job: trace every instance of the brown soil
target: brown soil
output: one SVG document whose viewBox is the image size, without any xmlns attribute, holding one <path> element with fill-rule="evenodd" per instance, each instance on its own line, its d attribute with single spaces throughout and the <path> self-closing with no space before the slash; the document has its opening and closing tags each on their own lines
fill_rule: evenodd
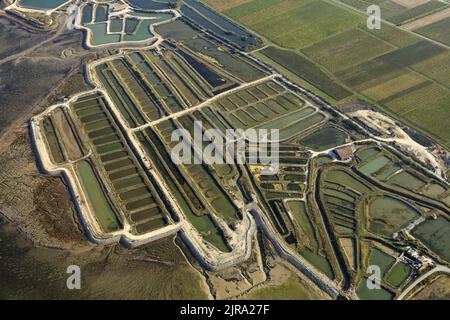
<svg viewBox="0 0 450 320">
<path fill-rule="evenodd" d="M 433 283 L 428 284 L 411 298 L 414 300 L 450 300 L 450 277 L 446 275 L 440 275 L 431 282 Z"/>
<path fill-rule="evenodd" d="M 72 248 L 87 245 L 87 241 L 78 224 L 71 198 L 61 178 L 53 178 L 45 177 L 39 173 L 35 163 L 35 158 L 31 148 L 29 135 L 23 133 L 5 150 L 0 155 L 0 164 L 2 168 L 0 172 L 0 212 L 16 225 L 34 242 L 43 246 Z"/>
<path fill-rule="evenodd" d="M 442 20 L 446 18 L 450 17 L 450 8 L 446 9 L 438 12 L 424 17 L 402 25 L 402 28 L 406 30 L 412 31 L 417 29 L 431 24 Z"/>
</svg>

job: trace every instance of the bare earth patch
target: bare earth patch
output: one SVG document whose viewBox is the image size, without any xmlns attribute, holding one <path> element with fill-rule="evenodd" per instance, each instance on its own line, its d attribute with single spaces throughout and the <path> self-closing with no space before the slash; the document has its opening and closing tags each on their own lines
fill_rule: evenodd
<svg viewBox="0 0 450 320">
<path fill-rule="evenodd" d="M 450 17 L 450 8 L 446 9 L 438 12 L 427 16 L 402 25 L 402 29 L 410 31 L 416 30 L 417 29 L 431 24 L 442 20 L 446 18 Z"/>
<path fill-rule="evenodd" d="M 251 0 L 206 0 L 205 2 L 212 7 L 218 11 L 222 12 L 244 4 L 253 1 Z"/>
<path fill-rule="evenodd" d="M 437 277 L 433 282 L 422 289 L 411 298 L 414 300 L 439 300 L 443 299 L 446 300 L 450 299 L 450 277 L 445 275 L 440 275 L 442 276 Z"/>
<path fill-rule="evenodd" d="M 401 128 L 395 123 L 395 121 L 381 113 L 370 110 L 359 110 L 348 114 L 353 118 L 360 121 L 373 130 L 379 133 L 381 135 L 377 138 L 386 142 L 394 142 L 404 152 L 415 157 L 415 159 L 427 166 L 433 167 L 436 174 L 441 176 L 441 173 L 446 171 L 446 167 L 442 165 L 438 159 L 439 157 L 425 147 L 415 141 Z"/>
<path fill-rule="evenodd" d="M 340 241 L 343 248 L 346 256 L 350 265 L 354 271 L 356 265 L 355 262 L 355 255 L 354 240 L 350 238 L 341 238 Z"/>
<path fill-rule="evenodd" d="M 393 2 L 405 7 L 409 8 L 413 8 L 426 3 L 430 1 L 431 0 L 390 0 Z"/>
</svg>

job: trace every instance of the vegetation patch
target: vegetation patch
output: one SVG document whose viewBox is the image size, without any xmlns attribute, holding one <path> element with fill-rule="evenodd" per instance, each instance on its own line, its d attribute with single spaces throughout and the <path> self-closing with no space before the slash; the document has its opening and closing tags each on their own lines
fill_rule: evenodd
<svg viewBox="0 0 450 320">
<path fill-rule="evenodd" d="M 405 227 L 416 218 L 419 217 L 419 213 L 410 205 L 398 199 L 386 196 L 381 196 L 374 199 L 367 210 L 369 218 L 369 229 L 374 232 L 389 237 L 394 233 Z"/>
<path fill-rule="evenodd" d="M 273 47 L 269 47 L 260 51 L 262 53 L 274 61 L 310 83 L 337 100 L 343 99 L 351 95 L 351 92 L 340 85 L 329 75 L 314 63 L 300 55 L 294 52 L 280 49 Z"/>
<path fill-rule="evenodd" d="M 409 276 L 411 274 L 412 270 L 410 266 L 404 263 L 400 262 L 399 262 L 391 270 L 386 278 L 386 281 L 391 285 L 395 287 L 400 287 Z"/>
<path fill-rule="evenodd" d="M 450 262 L 450 249 L 448 245 L 450 238 L 450 221 L 440 215 L 436 220 L 427 220 L 416 227 L 412 230 L 412 235 L 421 241 L 434 252 L 445 260 Z"/>
</svg>

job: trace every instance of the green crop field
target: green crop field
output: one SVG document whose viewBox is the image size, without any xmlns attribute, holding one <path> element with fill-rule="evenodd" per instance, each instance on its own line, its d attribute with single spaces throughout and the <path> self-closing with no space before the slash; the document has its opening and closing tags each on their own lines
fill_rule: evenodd
<svg viewBox="0 0 450 320">
<path fill-rule="evenodd" d="M 450 18 L 446 18 L 446 19 L 439 21 L 418 29 L 414 31 L 430 38 L 448 45 L 450 45 L 450 34 L 448 31 L 450 28 Z"/>
<path fill-rule="evenodd" d="M 346 10 L 331 6 L 327 2 L 320 0 L 299 0 L 295 1 L 287 0 L 254 0 L 224 11 L 224 14 L 228 15 L 268 38 L 275 43 L 281 46 L 289 48 L 300 48 L 347 29 L 363 21 L 361 17 L 351 13 Z"/>
<path fill-rule="evenodd" d="M 381 40 L 359 28 L 353 28 L 330 37 L 311 46 L 305 48 L 301 50 L 306 56 L 313 57 L 315 61 L 322 65 L 333 73 L 337 71 L 366 60 L 370 59 L 394 49 L 392 45 Z"/>
<path fill-rule="evenodd" d="M 406 264 L 402 263 L 397 263 L 390 272 L 388 276 L 386 277 L 386 281 L 390 284 L 396 287 L 398 287 L 408 278 L 411 273 L 411 267 Z"/>
<path fill-rule="evenodd" d="M 335 99 L 340 100 L 351 95 L 351 92 L 338 83 L 331 75 L 316 64 L 310 60 L 294 52 L 273 47 L 269 47 L 261 51 L 264 55 L 305 80 L 315 86 Z"/>
<path fill-rule="evenodd" d="M 445 114 L 450 92 L 450 51 L 446 48 L 389 24 L 383 22 L 381 30 L 367 30 L 364 16 L 357 11 L 365 11 L 370 4 L 377 4 L 381 6 L 384 19 L 398 25 L 449 7 L 438 0 L 407 7 L 390 0 L 379 1 L 351 0 L 334 1 L 322 0 L 314 1 L 308 0 L 294 1 L 256 0 L 223 2 L 218 0 L 205 0 L 206 3 L 216 8 L 224 14 L 255 31 L 267 40 L 268 46 L 257 52 L 257 56 L 274 65 L 280 71 L 308 88 L 314 87 L 319 90 L 312 90 L 342 107 L 358 98 L 381 107 L 394 117 L 404 119 L 407 124 L 421 129 L 435 138 L 445 146 L 450 146 L 450 135 L 446 129 L 447 125 Z M 448 30 L 450 19 L 445 19 L 417 30 L 417 32 L 442 43 L 450 43 Z M 358 9 L 353 10 L 345 5 Z"/>
<path fill-rule="evenodd" d="M 422 128 L 433 135 L 438 136 L 448 145 L 450 144 L 450 133 L 448 129 L 448 113 L 450 102 L 450 91 L 443 88 L 436 84 L 431 84 L 427 86 L 400 96 L 393 100 L 386 103 L 386 105 L 390 110 L 415 123 L 420 123 Z"/>
</svg>

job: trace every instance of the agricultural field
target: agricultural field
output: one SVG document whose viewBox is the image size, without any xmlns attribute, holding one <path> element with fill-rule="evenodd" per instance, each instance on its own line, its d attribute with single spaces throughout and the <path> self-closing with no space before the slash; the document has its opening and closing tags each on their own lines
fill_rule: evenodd
<svg viewBox="0 0 450 320">
<path fill-rule="evenodd" d="M 429 134 L 445 146 L 449 147 L 450 139 L 448 133 L 445 114 L 450 94 L 450 64 L 446 63 L 450 53 L 449 49 L 404 31 L 400 28 L 383 23 L 381 30 L 368 30 L 365 25 L 365 18 L 356 11 L 349 9 L 348 6 L 364 12 L 369 5 L 375 3 L 381 6 L 384 19 L 395 24 L 401 24 L 449 9 L 449 5 L 439 1 L 421 1 L 412 3 L 392 0 L 380 1 L 347 0 L 339 1 L 269 1 L 257 0 L 238 2 L 224 6 L 220 1 L 208 0 L 207 3 L 266 38 L 267 47 L 255 53 L 259 58 L 262 54 L 266 63 L 272 64 L 282 73 L 309 88 L 314 92 L 345 108 L 349 101 L 364 101 L 380 107 L 395 117 Z M 447 33 L 449 18 L 418 28 L 415 32 L 448 45 Z M 275 22 L 271 12 L 277 12 Z"/>
<path fill-rule="evenodd" d="M 399 0 L 384 0 L 380 1 L 376 0 L 338 0 L 342 3 L 364 12 L 368 6 L 374 4 L 379 5 L 383 13 L 383 19 L 395 24 L 400 25 L 442 10 L 449 7 L 445 3 L 437 0 L 421 0 L 417 1 Z"/>
<path fill-rule="evenodd" d="M 450 37 L 447 31 L 450 26 L 450 18 L 447 18 L 433 23 L 429 25 L 416 29 L 415 32 L 437 41 L 441 42 L 447 45 L 450 45 Z"/>
<path fill-rule="evenodd" d="M 348 29 L 350 27 L 363 21 L 360 17 L 338 7 L 330 6 L 327 2 L 320 0 L 316 1 L 308 0 L 291 1 L 287 0 L 281 1 L 267 1 L 253 0 L 224 11 L 223 13 L 269 39 L 279 46 L 295 49 L 295 48 L 304 47 L 321 39 Z M 276 12 L 275 16 L 272 14 Z"/>
</svg>

